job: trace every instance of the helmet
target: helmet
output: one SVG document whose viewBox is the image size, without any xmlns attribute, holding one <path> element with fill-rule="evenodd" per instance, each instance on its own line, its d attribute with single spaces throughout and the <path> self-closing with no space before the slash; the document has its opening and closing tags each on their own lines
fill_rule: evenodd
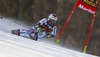
<svg viewBox="0 0 100 57">
<path fill-rule="evenodd" d="M 50 22 L 56 23 L 57 19 L 57 18 L 56 14 L 53 13 L 49 15 L 48 20 Z"/>
</svg>

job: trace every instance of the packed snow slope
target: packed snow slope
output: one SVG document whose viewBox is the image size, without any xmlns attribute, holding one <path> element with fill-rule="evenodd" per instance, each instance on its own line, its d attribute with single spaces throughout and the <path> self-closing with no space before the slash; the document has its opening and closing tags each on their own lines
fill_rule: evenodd
<svg viewBox="0 0 100 57">
<path fill-rule="evenodd" d="M 29 39 L 14 35 L 10 33 L 10 30 L 15 29 L 22 28 L 26 28 L 24 27 L 23 26 L 18 24 L 14 21 L 4 18 L 5 19 L 0 19 L 0 57 L 98 57 L 96 56 L 91 55 L 84 53 L 82 53 L 75 51 L 60 47 L 61 46 L 56 46 L 54 42 L 54 45 L 48 43 L 47 45 L 47 42 L 37 41 L 36 41 Z"/>
</svg>

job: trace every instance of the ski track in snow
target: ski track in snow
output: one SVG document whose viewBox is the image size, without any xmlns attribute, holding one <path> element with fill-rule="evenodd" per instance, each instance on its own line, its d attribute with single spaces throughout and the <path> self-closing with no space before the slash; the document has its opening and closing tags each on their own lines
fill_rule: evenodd
<svg viewBox="0 0 100 57">
<path fill-rule="evenodd" d="M 13 29 L 26 28 L 21 25 L 16 24 L 14 21 L 10 20 L 5 18 L 6 19 L 0 19 L 0 57 L 98 57 L 96 56 L 90 55 L 88 54 L 75 51 L 67 49 L 68 48 L 63 48 L 59 46 L 56 46 L 55 43 L 53 44 L 46 43 L 46 41 L 44 42 L 40 41 L 36 41 L 29 39 L 14 35 L 8 32 Z"/>
</svg>

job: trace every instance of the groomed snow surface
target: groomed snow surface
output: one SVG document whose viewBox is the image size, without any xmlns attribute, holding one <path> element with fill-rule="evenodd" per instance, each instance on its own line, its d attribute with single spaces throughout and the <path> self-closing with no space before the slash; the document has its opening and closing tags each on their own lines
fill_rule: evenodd
<svg viewBox="0 0 100 57">
<path fill-rule="evenodd" d="M 58 46 L 55 45 L 55 43 L 51 44 L 46 42 L 40 41 L 36 41 L 29 39 L 14 35 L 9 32 L 9 31 L 13 29 L 24 28 L 23 26 L 18 24 L 14 21 L 10 20 L 6 18 L 2 19 L 0 19 L 0 57 L 98 57 L 96 56 L 90 55 L 88 54 L 75 51 L 71 50 Z M 40 40 L 42 40 L 41 38 Z"/>
</svg>

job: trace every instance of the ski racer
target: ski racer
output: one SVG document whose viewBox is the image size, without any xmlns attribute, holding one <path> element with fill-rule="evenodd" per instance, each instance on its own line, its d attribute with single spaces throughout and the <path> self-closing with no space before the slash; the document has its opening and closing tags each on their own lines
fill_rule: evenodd
<svg viewBox="0 0 100 57">
<path fill-rule="evenodd" d="M 29 29 L 30 30 L 22 29 L 12 30 L 12 33 L 17 35 L 20 36 L 20 34 L 26 33 L 24 34 L 29 34 L 30 38 L 36 40 L 37 42 L 37 39 L 41 39 L 47 37 L 47 38 L 51 38 L 56 36 L 57 27 L 56 26 L 57 18 L 56 14 L 53 13 L 49 15 L 47 20 L 46 18 L 45 18 L 39 21 L 37 26 L 35 26 Z M 35 34 L 35 37 L 32 36 L 32 34 Z"/>
</svg>

